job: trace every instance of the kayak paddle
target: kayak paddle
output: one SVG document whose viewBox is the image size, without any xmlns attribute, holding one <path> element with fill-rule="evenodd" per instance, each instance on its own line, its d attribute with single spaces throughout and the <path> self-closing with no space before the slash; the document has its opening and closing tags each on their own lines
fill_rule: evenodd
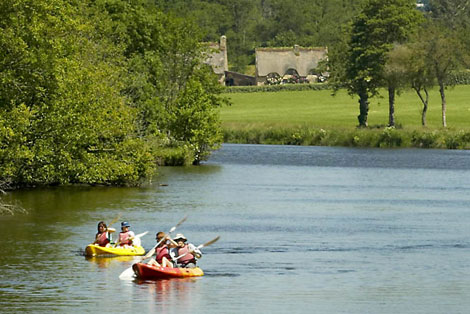
<svg viewBox="0 0 470 314">
<path fill-rule="evenodd" d="M 132 278 L 134 274 L 132 267 L 132 266 L 123 271 L 118 278 L 123 279 Z M 146 255 L 141 258 L 141 262 L 142 261 L 150 257 L 154 254 L 156 249 L 166 237 L 163 237 Z M 174 226 L 171 228 L 167 235 L 168 235 L 176 230 L 175 229 L 181 225 L 187 219 L 187 215 L 186 215 Z"/>
<path fill-rule="evenodd" d="M 217 237 L 207 242 L 196 247 L 196 249 L 200 250 L 201 249 L 204 247 L 208 246 L 216 242 L 220 239 L 220 236 L 217 236 Z M 176 261 L 180 258 L 190 253 L 191 252 L 188 252 L 184 254 L 175 258 L 174 261 Z"/>
<path fill-rule="evenodd" d="M 143 256 L 142 260 L 144 260 L 150 257 L 154 254 L 156 249 L 161 243 L 165 238 L 162 238 L 148 253 Z M 167 234 L 168 235 L 175 231 L 175 229 L 183 223 L 187 218 L 187 216 L 186 216 L 178 222 L 175 226 L 173 226 Z"/>
<path fill-rule="evenodd" d="M 108 228 L 109 227 L 118 221 L 119 221 L 119 220 L 121 217 L 121 213 L 120 213 L 108 224 Z"/>
</svg>

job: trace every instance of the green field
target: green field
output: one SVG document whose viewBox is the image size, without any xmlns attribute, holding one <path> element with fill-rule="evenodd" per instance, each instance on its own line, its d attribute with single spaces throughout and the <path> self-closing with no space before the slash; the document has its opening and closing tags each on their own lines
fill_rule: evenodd
<svg viewBox="0 0 470 314">
<path fill-rule="evenodd" d="M 332 129 L 354 129 L 358 123 L 359 105 L 356 97 L 351 97 L 344 91 L 340 91 L 336 96 L 332 96 L 330 91 L 326 90 L 314 91 L 297 91 L 238 93 L 224 94 L 231 100 L 232 105 L 221 108 L 221 119 L 223 128 L 235 130 L 302 127 Z M 446 93 L 447 101 L 447 125 L 449 129 L 460 130 L 470 130 L 470 85 L 462 85 L 447 89 Z M 421 116 L 422 104 L 414 91 L 407 91 L 396 97 L 395 112 L 396 124 L 408 130 L 421 129 Z M 372 98 L 368 117 L 369 126 L 386 126 L 388 122 L 388 94 L 384 91 L 381 97 Z M 442 125 L 440 96 L 437 89 L 430 91 L 430 98 L 427 119 L 427 130 L 440 129 Z"/>
</svg>

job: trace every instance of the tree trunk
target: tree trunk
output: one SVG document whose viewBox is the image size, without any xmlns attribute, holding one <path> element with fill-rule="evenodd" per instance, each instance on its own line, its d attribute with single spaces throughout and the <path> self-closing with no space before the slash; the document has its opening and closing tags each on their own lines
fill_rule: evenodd
<svg viewBox="0 0 470 314">
<path fill-rule="evenodd" d="M 415 88 L 415 90 L 420 99 L 423 104 L 422 114 L 421 118 L 422 122 L 422 126 L 426 127 L 426 116 L 428 107 L 429 95 L 429 94 L 426 88 L 423 89 L 425 93 L 426 96 L 425 99 L 421 93 L 421 91 L 419 88 Z"/>
<path fill-rule="evenodd" d="M 369 106 L 368 96 L 367 92 L 364 91 L 359 93 L 359 97 L 360 97 L 359 101 L 360 107 L 359 105 L 360 112 L 359 116 L 358 114 L 359 127 L 367 127 L 368 123 L 367 122 Z"/>
<path fill-rule="evenodd" d="M 391 86 L 390 85 L 388 89 L 389 97 L 389 122 L 388 126 L 391 127 L 395 127 L 395 116 L 394 111 L 395 93 L 395 88 Z"/>
<path fill-rule="evenodd" d="M 446 122 L 446 104 L 445 91 L 444 84 L 441 80 L 439 83 L 439 89 L 441 97 L 442 107 L 442 123 L 444 128 L 446 128 L 447 127 Z"/>
</svg>

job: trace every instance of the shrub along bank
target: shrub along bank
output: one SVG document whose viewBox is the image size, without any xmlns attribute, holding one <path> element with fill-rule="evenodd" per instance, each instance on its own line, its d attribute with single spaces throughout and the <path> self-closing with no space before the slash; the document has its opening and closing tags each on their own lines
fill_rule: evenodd
<svg viewBox="0 0 470 314">
<path fill-rule="evenodd" d="M 390 128 L 388 127 L 381 129 L 354 129 L 350 130 L 336 129 L 332 130 L 305 128 L 279 128 L 257 129 L 224 129 L 224 143 L 231 143 L 262 144 L 295 145 L 363 147 L 388 148 L 433 148 L 456 149 L 470 149 L 470 131 L 456 130 L 447 129 L 443 130 L 410 130 Z"/>
</svg>

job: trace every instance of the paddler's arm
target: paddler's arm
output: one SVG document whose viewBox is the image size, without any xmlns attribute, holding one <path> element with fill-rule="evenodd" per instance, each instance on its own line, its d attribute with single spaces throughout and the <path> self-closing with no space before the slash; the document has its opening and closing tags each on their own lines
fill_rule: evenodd
<svg viewBox="0 0 470 314">
<path fill-rule="evenodd" d="M 107 229 L 108 233 L 108 240 L 109 240 L 111 245 L 114 244 L 113 239 L 112 233 L 113 233 L 117 230 L 113 228 L 109 228 Z"/>
<path fill-rule="evenodd" d="M 129 238 L 128 239 L 132 241 L 133 240 L 135 239 L 135 233 L 133 231 L 129 231 L 128 234 L 129 234 Z"/>
<path fill-rule="evenodd" d="M 176 247 L 179 245 L 172 239 L 170 238 L 172 237 L 166 236 L 166 240 L 170 242 L 168 245 L 170 247 Z"/>
<path fill-rule="evenodd" d="M 200 259 L 202 257 L 202 253 L 198 248 L 193 245 L 194 244 L 189 243 L 188 246 L 188 250 L 189 248 L 190 253 L 198 259 Z"/>
</svg>

